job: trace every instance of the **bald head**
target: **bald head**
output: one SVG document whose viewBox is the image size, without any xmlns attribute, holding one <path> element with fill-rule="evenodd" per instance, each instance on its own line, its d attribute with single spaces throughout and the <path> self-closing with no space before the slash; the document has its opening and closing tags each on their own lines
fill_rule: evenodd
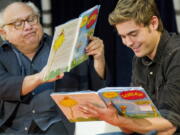
<svg viewBox="0 0 180 135">
<path fill-rule="evenodd" d="M 12 3 L 5 8 L 1 13 L 0 21 L 0 25 L 1 25 L 9 23 L 14 20 L 15 19 L 15 20 L 18 19 L 19 16 L 23 17 L 20 15 L 22 14 L 18 14 L 21 13 L 23 11 L 27 11 L 32 13 L 33 14 L 38 14 L 39 16 L 39 11 L 37 7 L 31 2 L 23 3 L 25 2 L 14 2 Z M 13 19 L 13 20 L 11 20 L 12 18 L 9 18 L 9 16 L 13 16 Z"/>
<path fill-rule="evenodd" d="M 35 6 L 35 5 L 31 3 L 15 2 L 13 3 L 12 3 L 5 8 L 2 13 L 2 17 L 0 17 L 0 19 L 2 19 L 3 23 L 2 27 L 0 29 L 0 33 L 3 38 L 3 39 L 7 40 L 15 46 L 20 50 L 25 53 L 23 49 L 28 50 L 36 50 L 42 38 L 43 34 L 43 32 L 41 24 L 39 23 L 39 19 L 38 10 Z"/>
<path fill-rule="evenodd" d="M 32 9 L 27 3 L 19 2 L 14 2 L 10 4 L 4 9 L 4 12 L 6 12 L 13 9 L 16 10 L 23 7 L 31 8 Z"/>
</svg>

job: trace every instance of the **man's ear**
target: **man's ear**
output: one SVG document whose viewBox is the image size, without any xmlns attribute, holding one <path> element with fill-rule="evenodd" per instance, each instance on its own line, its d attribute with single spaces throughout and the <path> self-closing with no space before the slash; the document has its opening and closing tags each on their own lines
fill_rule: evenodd
<svg viewBox="0 0 180 135">
<path fill-rule="evenodd" d="M 5 38 L 6 33 L 4 29 L 0 28 L 0 37 L 1 35 L 2 39 L 6 39 Z"/>
<path fill-rule="evenodd" d="M 151 20 L 151 24 L 150 24 L 154 30 L 157 30 L 159 25 L 159 20 L 157 16 L 152 16 Z"/>
</svg>

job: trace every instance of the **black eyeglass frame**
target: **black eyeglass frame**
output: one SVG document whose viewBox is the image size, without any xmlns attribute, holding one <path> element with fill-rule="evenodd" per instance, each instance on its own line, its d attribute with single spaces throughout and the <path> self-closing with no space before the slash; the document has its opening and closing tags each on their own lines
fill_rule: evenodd
<svg viewBox="0 0 180 135">
<path fill-rule="evenodd" d="M 24 29 L 25 23 L 26 22 L 31 25 L 34 25 L 39 23 L 39 15 L 35 14 L 29 16 L 25 19 L 18 19 L 13 22 L 2 25 L 2 28 L 8 25 L 12 25 L 16 30 L 20 30 Z M 19 23 L 21 24 L 16 24 Z"/>
</svg>

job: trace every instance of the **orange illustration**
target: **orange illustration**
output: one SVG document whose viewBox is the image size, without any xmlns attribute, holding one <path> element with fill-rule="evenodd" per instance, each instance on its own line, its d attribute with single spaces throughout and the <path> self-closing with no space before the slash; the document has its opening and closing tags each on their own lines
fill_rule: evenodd
<svg viewBox="0 0 180 135">
<path fill-rule="evenodd" d="M 123 116 L 126 116 L 126 112 L 127 106 L 125 105 L 121 105 L 120 108 Z"/>
<path fill-rule="evenodd" d="M 118 93 L 116 92 L 104 92 L 102 95 L 107 98 L 114 98 L 118 96 Z"/>
<path fill-rule="evenodd" d="M 67 96 L 66 96 L 58 103 L 61 105 L 65 107 L 71 108 L 70 109 L 72 120 L 74 117 L 74 116 L 72 108 L 74 106 L 79 103 L 75 100 Z"/>
<path fill-rule="evenodd" d="M 83 27 L 87 24 L 88 18 L 88 16 L 84 16 L 81 23 L 80 27 L 82 28 Z"/>
</svg>

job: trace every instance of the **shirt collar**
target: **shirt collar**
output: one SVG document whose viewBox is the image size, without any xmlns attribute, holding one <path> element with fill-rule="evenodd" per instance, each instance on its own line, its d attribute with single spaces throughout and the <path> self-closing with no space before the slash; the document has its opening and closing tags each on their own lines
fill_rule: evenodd
<svg viewBox="0 0 180 135">
<path fill-rule="evenodd" d="M 12 45 L 8 42 L 10 41 L 4 40 L 2 44 L 1 43 L 0 47 L 9 46 L 10 46 Z"/>
</svg>

